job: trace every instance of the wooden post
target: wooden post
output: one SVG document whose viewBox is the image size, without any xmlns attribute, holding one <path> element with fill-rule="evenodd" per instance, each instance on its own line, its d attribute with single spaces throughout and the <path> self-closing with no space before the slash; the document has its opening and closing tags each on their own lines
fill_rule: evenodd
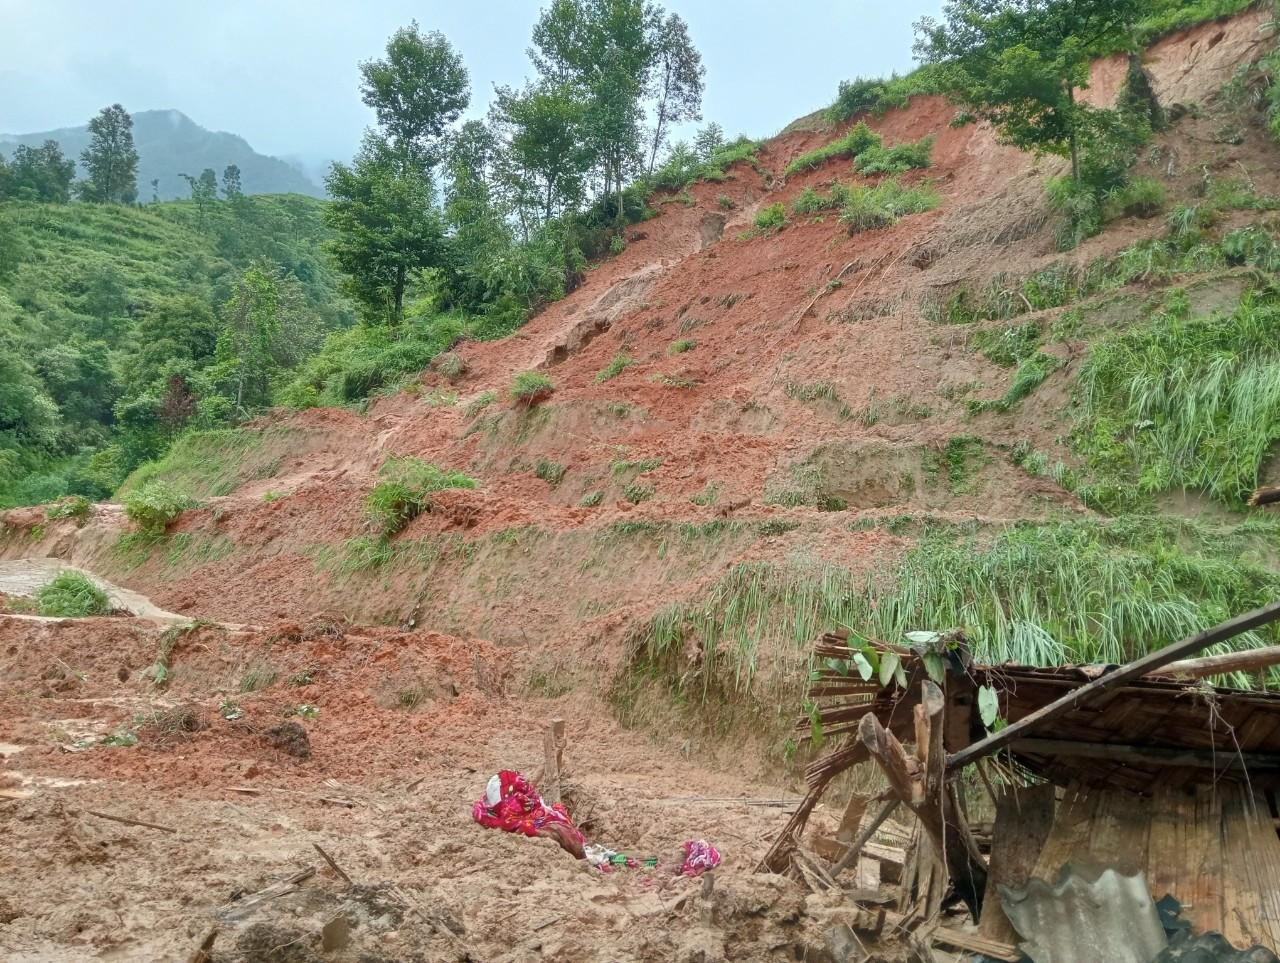
<svg viewBox="0 0 1280 963">
<path fill-rule="evenodd" d="M 919 757 L 909 757 L 895 736 L 884 728 L 873 713 L 867 713 L 860 723 L 860 740 L 885 773 L 896 796 L 912 809 L 933 846 L 944 861 L 957 893 L 967 904 L 975 919 L 980 918 L 988 868 L 973 839 L 953 787 L 945 777 L 945 752 L 943 748 L 943 719 L 945 699 L 940 689 L 929 680 L 922 684 L 922 704 L 916 717 L 918 739 L 924 744 L 916 749 Z"/>
<path fill-rule="evenodd" d="M 561 799 L 561 769 L 563 762 L 563 754 L 566 744 L 565 723 L 563 719 L 553 718 L 544 736 L 544 750 L 545 758 L 542 785 L 538 787 L 541 796 L 549 804 L 559 803 Z"/>
</svg>

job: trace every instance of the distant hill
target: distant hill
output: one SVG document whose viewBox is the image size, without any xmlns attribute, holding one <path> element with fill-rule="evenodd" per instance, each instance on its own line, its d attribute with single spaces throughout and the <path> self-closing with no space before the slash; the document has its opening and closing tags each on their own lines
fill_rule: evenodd
<svg viewBox="0 0 1280 963">
<path fill-rule="evenodd" d="M 297 193 L 314 197 L 325 197 L 324 189 L 293 166 L 278 158 L 257 153 L 243 138 L 233 134 L 206 130 L 178 110 L 153 110 L 133 113 L 135 146 L 139 154 L 138 198 L 145 203 L 152 200 L 151 180 L 158 179 L 158 194 L 160 201 L 190 197 L 189 187 L 180 175 L 185 173 L 197 176 L 204 168 L 213 168 L 220 177 L 224 167 L 233 163 L 240 166 L 243 190 L 248 194 Z M 66 155 L 77 159 L 90 140 L 86 125 L 76 127 L 22 134 L 0 134 L 0 153 L 8 157 L 19 144 L 37 146 L 48 138 L 58 141 Z"/>
</svg>

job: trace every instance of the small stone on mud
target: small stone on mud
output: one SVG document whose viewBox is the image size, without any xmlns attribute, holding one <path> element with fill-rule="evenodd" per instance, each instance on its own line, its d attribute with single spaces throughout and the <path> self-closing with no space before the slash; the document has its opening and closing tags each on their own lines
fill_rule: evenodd
<svg viewBox="0 0 1280 963">
<path fill-rule="evenodd" d="M 117 677 L 120 682 L 127 682 L 131 674 L 130 670 L 127 666 L 121 665 L 117 672 Z"/>
<path fill-rule="evenodd" d="M 262 736 L 272 746 L 300 760 L 309 760 L 312 756 L 306 731 L 297 722 L 286 722 L 265 731 Z"/>
</svg>

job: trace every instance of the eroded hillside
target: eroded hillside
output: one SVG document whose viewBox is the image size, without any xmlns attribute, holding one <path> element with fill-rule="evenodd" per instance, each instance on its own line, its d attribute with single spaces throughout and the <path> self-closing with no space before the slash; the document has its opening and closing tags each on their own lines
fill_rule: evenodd
<svg viewBox="0 0 1280 963">
<path fill-rule="evenodd" d="M 156 540 L 137 539 L 119 506 L 97 505 L 85 525 L 24 508 L 6 514 L 0 559 L 55 556 L 150 597 L 162 610 L 240 628 L 203 627 L 172 651 L 169 700 L 199 704 L 216 728 L 138 749 L 141 786 L 180 796 L 188 813 L 231 778 L 313 790 L 326 777 L 389 787 L 404 764 L 433 774 L 434 819 L 463 831 L 472 782 L 513 755 L 540 758 L 538 725 L 553 713 L 571 718 L 581 774 L 608 772 L 595 804 L 625 837 L 619 801 L 628 793 L 714 795 L 700 782 L 710 767 L 727 794 L 784 795 L 802 741 L 792 734 L 808 640 L 837 620 L 874 632 L 985 622 L 984 655 L 1046 661 L 1121 657 L 1109 641 L 1148 631 L 1161 638 L 1273 589 L 1277 529 L 1259 513 L 1243 516 L 1237 492 L 1189 483 L 1201 455 L 1174 453 L 1166 478 L 1141 480 L 1121 455 L 1142 423 L 1124 424 L 1119 392 L 1106 393 L 1107 353 L 1158 358 L 1148 332 L 1270 305 L 1280 154 L 1253 104 L 1221 94 L 1239 68 L 1272 49 L 1266 10 L 1165 37 L 1143 59 L 1172 122 L 1146 149 L 1139 168 L 1163 186 L 1164 204 L 1120 214 L 1071 252 L 1059 251 L 1044 182 L 1064 165 L 1001 146 L 983 125 L 952 126 L 956 108 L 933 96 L 864 120 L 890 146 L 933 136 L 932 165 L 900 178 L 938 191 L 937 208 L 852 235 L 833 209 L 795 214 L 797 199 L 857 181 L 847 156 L 784 177 L 795 158 L 844 136 L 848 127 L 787 131 L 716 181 L 650 201 L 660 214 L 628 230 L 626 250 L 589 270 L 579 288 L 502 341 L 456 345 L 452 362 L 363 410 L 279 412 L 235 433 L 188 437 L 153 471 L 199 499 Z M 151 663 L 159 632 L 112 622 L 7 629 L 6 674 L 22 692 L 0 719 L 14 743 L 40 746 L 45 726 L 88 712 L 100 730 L 118 728 L 156 689 L 139 671 Z M 476 488 L 448 488 L 387 539 L 372 530 L 364 506 L 388 459 L 411 457 L 474 477 Z M 313 762 L 259 761 L 215 716 L 229 692 L 263 728 L 282 704 L 315 703 Z M 13 757 L 24 771 L 109 781 L 123 771 L 101 751 L 67 756 L 49 747 Z M 435 859 L 513 859 L 517 841 L 482 841 L 512 850 L 402 849 L 409 826 L 397 823 L 395 849 L 362 869 Z M 1128 66 L 1119 58 L 1096 65 L 1089 97 L 1112 104 Z M 509 397 L 516 376 L 532 370 L 551 378 L 555 390 L 530 406 Z M 625 953 L 675 952 L 676 945 L 630 932 Z M 730 865 L 746 871 L 763 848 L 742 836 Z M 757 228 L 757 213 L 780 202 L 788 214 L 782 228 Z M 466 910 L 468 927 L 496 925 L 496 910 L 482 902 Z M 1027 632 L 1033 618 L 1058 618 L 1056 643 Z M 295 818 L 309 830 L 339 832 L 338 821 L 325 814 Z M 413 799 L 379 799 L 369 812 L 403 813 Z M 1115 622 L 1092 643 L 1076 624 Z M 591 958 L 570 938 L 558 959 Z M 625 845 L 657 846 L 650 830 Z M 1125 591 L 1100 602 L 1101 584 Z M 1170 215 L 1193 209 L 1190 228 Z"/>
</svg>

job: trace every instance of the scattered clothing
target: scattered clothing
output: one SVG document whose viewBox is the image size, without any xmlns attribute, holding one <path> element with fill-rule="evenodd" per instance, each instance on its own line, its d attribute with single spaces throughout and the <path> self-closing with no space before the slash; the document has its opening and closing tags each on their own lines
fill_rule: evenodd
<svg viewBox="0 0 1280 963">
<path fill-rule="evenodd" d="M 699 840 L 687 840 L 684 845 L 686 857 L 680 871 L 682 875 L 696 877 L 708 870 L 715 868 L 720 863 L 720 855 L 716 849 L 705 841 Z"/>
<path fill-rule="evenodd" d="M 484 796 L 473 805 L 473 816 L 475 821 L 486 827 L 513 833 L 518 832 L 530 837 L 547 836 L 555 839 L 568 851 L 581 858 L 584 838 L 574 825 L 562 804 L 546 805 L 531 784 L 520 773 L 504 770 L 490 779 Z"/>
<path fill-rule="evenodd" d="M 547 806 L 530 783 L 519 772 L 503 770 L 489 780 L 485 793 L 473 806 L 474 820 L 486 827 L 512 833 L 553 838 L 567 851 L 605 873 L 621 868 L 657 868 L 660 862 L 657 856 L 637 858 L 597 845 L 585 845 L 585 838 L 572 822 L 564 806 L 559 803 Z M 684 842 L 684 860 L 677 874 L 696 877 L 720 864 L 720 853 L 703 839 Z"/>
<path fill-rule="evenodd" d="M 658 857 L 654 856 L 639 859 L 611 850 L 599 845 L 590 845 L 585 848 L 585 857 L 588 863 L 606 873 L 612 872 L 620 867 L 633 868 L 656 868 L 659 862 Z"/>
</svg>

